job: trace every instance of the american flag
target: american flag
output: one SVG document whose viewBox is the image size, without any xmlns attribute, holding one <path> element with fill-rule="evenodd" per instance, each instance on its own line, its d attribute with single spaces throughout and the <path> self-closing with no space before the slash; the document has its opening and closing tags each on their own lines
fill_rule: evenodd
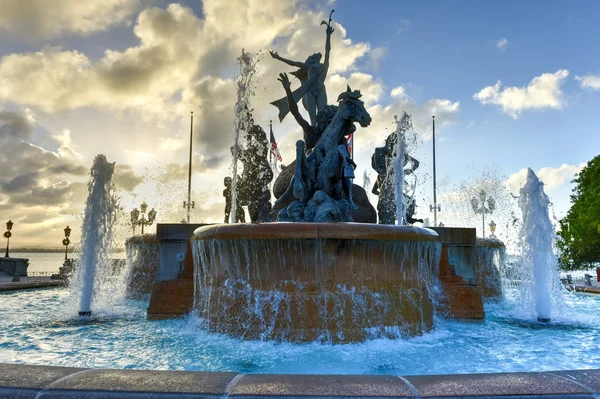
<svg viewBox="0 0 600 399">
<path fill-rule="evenodd" d="M 350 134 L 347 139 L 347 144 L 348 152 L 351 156 L 352 159 L 353 157 L 353 134 Z"/>
<path fill-rule="evenodd" d="M 279 162 L 282 162 L 282 158 L 278 149 L 277 143 L 274 136 L 272 128 L 272 121 L 270 124 L 270 137 L 271 149 L 270 151 L 271 155 L 275 156 Z"/>
</svg>

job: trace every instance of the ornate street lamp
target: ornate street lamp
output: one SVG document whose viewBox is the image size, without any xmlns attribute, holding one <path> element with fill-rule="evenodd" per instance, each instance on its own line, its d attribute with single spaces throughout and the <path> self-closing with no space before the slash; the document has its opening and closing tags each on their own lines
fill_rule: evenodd
<svg viewBox="0 0 600 399">
<path fill-rule="evenodd" d="M 472 197 L 471 203 L 473 210 L 476 214 L 482 214 L 482 232 L 484 238 L 485 236 L 485 215 L 490 214 L 494 211 L 495 207 L 495 200 L 491 197 L 483 190 L 479 194 L 479 199 Z M 486 198 L 487 200 L 487 208 L 486 205 Z"/>
<path fill-rule="evenodd" d="M 135 230 L 139 216 L 140 212 L 137 208 L 134 208 L 130 213 L 131 218 L 131 222 L 133 231 L 133 235 L 135 235 Z"/>
<path fill-rule="evenodd" d="M 7 230 L 4 234 L 4 237 L 7 238 L 7 243 L 5 257 L 9 258 L 9 242 L 10 238 L 12 235 L 11 230 L 14 224 L 10 219 L 6 224 Z"/>
<path fill-rule="evenodd" d="M 62 241 L 62 243 L 65 247 L 65 261 L 69 260 L 68 259 L 67 254 L 68 250 L 68 246 L 70 243 L 69 237 L 70 237 L 71 230 L 68 225 L 64 230 L 65 237 Z"/>
<path fill-rule="evenodd" d="M 148 218 L 145 217 L 146 212 L 148 205 L 144 202 L 140 206 L 140 211 L 136 208 L 130 212 L 133 231 L 135 235 L 135 227 L 139 225 L 141 228 L 141 233 L 144 234 L 144 227 L 149 226 L 153 224 L 156 217 L 157 212 L 152 208 L 148 213 Z M 140 214 L 141 212 L 141 218 L 139 219 Z"/>
<path fill-rule="evenodd" d="M 494 223 L 493 219 L 489 225 L 491 234 L 490 237 L 492 238 L 496 238 L 495 234 L 496 226 L 495 221 Z"/>
</svg>

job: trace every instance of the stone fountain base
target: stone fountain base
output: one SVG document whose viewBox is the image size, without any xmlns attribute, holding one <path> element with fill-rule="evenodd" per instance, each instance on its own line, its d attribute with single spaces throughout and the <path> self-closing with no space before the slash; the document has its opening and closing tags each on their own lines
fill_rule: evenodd
<svg viewBox="0 0 600 399">
<path fill-rule="evenodd" d="M 291 341 L 358 342 L 377 337 L 408 337 L 422 334 L 432 329 L 434 312 L 433 293 L 441 248 L 440 237 L 433 230 L 396 226 L 350 223 L 267 223 L 205 226 L 196 230 L 192 239 L 195 273 L 195 308 L 208 322 L 209 330 L 247 339 Z"/>
</svg>

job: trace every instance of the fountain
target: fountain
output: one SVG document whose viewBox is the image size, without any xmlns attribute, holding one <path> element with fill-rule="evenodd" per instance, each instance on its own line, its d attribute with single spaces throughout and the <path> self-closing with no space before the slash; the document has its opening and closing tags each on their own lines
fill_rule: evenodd
<svg viewBox="0 0 600 399">
<path fill-rule="evenodd" d="M 338 105 L 327 105 L 314 99 L 327 98 L 319 74 L 311 80 L 311 67 L 326 73 L 332 30 L 330 19 L 327 28 L 325 64 L 319 64 L 320 56 L 313 55 L 304 63 L 293 63 L 272 52 L 272 57 L 293 65 L 301 65 L 308 77 L 294 93 L 286 74 L 279 75 L 287 96 L 273 103 L 279 108 L 281 120 L 290 111 L 304 131 L 304 139 L 296 142 L 296 159 L 285 191 L 276 202 L 278 223 L 209 225 L 197 229 L 192 238 L 194 261 L 194 310 L 205 320 L 210 330 L 249 340 L 344 342 L 357 342 L 380 337 L 394 338 L 420 335 L 433 329 L 439 288 L 437 284 L 442 241 L 434 230 L 403 226 L 402 187 L 405 158 L 403 135 L 411 127 L 408 114 L 397 120 L 396 179 L 398 192 L 398 225 L 353 223 L 351 211 L 358 208 L 353 199 L 354 163 L 349 154 L 346 137 L 356 132 L 355 122 L 364 128 L 371 124 L 371 118 L 360 99 L 362 93 L 349 87 L 337 97 Z M 296 103 L 302 98 L 306 101 L 311 119 L 310 124 L 299 115 Z M 444 291 L 454 294 L 466 292 L 481 300 L 478 291 L 465 288 L 462 284 Z M 445 233 L 445 242 L 450 248 L 465 232 Z M 462 312 L 458 317 L 481 318 L 482 308 L 473 315 Z M 454 256 L 451 260 L 459 259 L 470 264 L 473 257 Z M 235 111 L 248 114 L 248 106 Z M 453 267 L 454 276 L 464 282 Z M 474 247 L 474 239 L 464 244 Z M 455 300 L 446 307 L 453 308 Z M 463 254 L 460 249 L 451 253 Z"/>
<path fill-rule="evenodd" d="M 141 296 L 149 290 L 148 280 L 157 274 L 146 315 L 144 300 L 129 300 L 127 314 L 88 324 L 62 318 L 61 310 L 72 294 L 62 289 L 1 295 L 4 327 L 0 332 L 0 356 L 15 363 L 30 362 L 58 367 L 0 363 L 0 397 L 170 397 L 382 397 L 595 397 L 600 389 L 600 370 L 568 370 L 597 367 L 600 362 L 598 299 L 573 295 L 565 296 L 578 315 L 547 328 L 511 317 L 522 302 L 498 291 L 498 269 L 505 255 L 503 243 L 495 238 L 478 239 L 474 228 L 436 227 L 429 229 L 410 227 L 410 206 L 402 207 L 405 190 L 398 190 L 392 211 L 398 215 L 390 224 L 376 224 L 376 219 L 353 208 L 372 209 L 365 192 L 352 184 L 355 162 L 350 158 L 345 136 L 356 133 L 354 123 L 367 127 L 371 120 L 358 91 L 347 90 L 339 95 L 337 105 L 327 105 L 323 83 L 329 60 L 329 37 L 334 31 L 328 20 L 325 63 L 317 53 L 302 63 L 276 58 L 303 67 L 296 74 L 302 86 L 276 102 L 282 118 L 288 111 L 297 117 L 295 102 L 303 99 L 311 119 L 302 123 L 305 138 L 297 143 L 296 161 L 280 176 L 277 223 L 200 225 L 158 224 L 156 236 L 136 236 L 127 242 L 137 293 Z M 80 267 L 81 315 L 90 315 L 93 300 L 95 315 L 101 314 L 101 298 L 93 295 L 109 268 L 106 261 L 116 203 L 111 194 L 112 165 L 99 155 L 94 162 L 86 211 Z M 525 261 L 519 269 L 530 273 L 518 282 L 524 287 L 533 284 L 539 321 L 556 321 L 555 308 L 550 306 L 556 264 L 552 254 L 552 227 L 547 214 L 548 199 L 532 171 L 519 199 L 524 213 L 522 230 Z M 232 181 L 225 186 L 232 219 L 238 219 L 234 166 Z M 401 160 L 407 157 L 397 156 L 397 188 L 403 185 Z M 461 323 L 445 318 L 480 320 L 490 314 L 485 323 Z M 250 108 L 237 106 L 238 117 L 248 118 Z M 483 307 L 482 297 L 504 299 Z M 269 213 L 259 202 L 253 216 Z M 82 370 L 82 364 L 102 370 Z M 405 207 L 408 224 L 402 225 Z"/>
<path fill-rule="evenodd" d="M 530 269 L 522 267 L 524 281 L 530 281 L 530 293 L 525 293 L 525 298 L 532 292 L 538 320 L 542 322 L 549 322 L 551 318 L 553 297 L 559 295 L 559 282 L 557 270 L 557 260 L 554 250 L 554 242 L 555 232 L 549 216 L 548 209 L 550 202 L 548 197 L 543 190 L 544 185 L 530 168 L 528 169 L 526 184 L 520 189 L 519 206 L 523 215 L 523 221 L 520 234 L 521 240 L 522 265 L 531 265 Z"/>
<path fill-rule="evenodd" d="M 116 217 L 117 201 L 113 191 L 111 181 L 114 171 L 114 163 L 109 163 L 104 155 L 100 154 L 95 157 L 91 171 L 91 176 L 88 186 L 89 193 L 86 203 L 83 222 L 81 254 L 78 270 L 80 274 L 81 293 L 79 311 L 79 316 L 90 316 L 95 284 L 97 267 L 108 267 L 107 253 L 112 243 L 112 228 Z"/>
</svg>

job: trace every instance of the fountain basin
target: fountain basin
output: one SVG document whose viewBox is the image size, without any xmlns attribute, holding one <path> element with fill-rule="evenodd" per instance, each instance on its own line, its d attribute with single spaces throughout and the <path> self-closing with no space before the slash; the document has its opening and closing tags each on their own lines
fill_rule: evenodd
<svg viewBox="0 0 600 399">
<path fill-rule="evenodd" d="M 359 342 L 370 338 L 387 337 L 393 338 L 420 335 L 432 329 L 434 312 L 433 295 L 441 249 L 440 239 L 436 232 L 424 228 L 352 223 L 265 223 L 257 224 L 212 225 L 198 228 L 192 238 L 194 262 L 195 294 L 194 308 L 208 323 L 208 328 L 212 331 L 252 340 L 347 342 Z"/>
</svg>

